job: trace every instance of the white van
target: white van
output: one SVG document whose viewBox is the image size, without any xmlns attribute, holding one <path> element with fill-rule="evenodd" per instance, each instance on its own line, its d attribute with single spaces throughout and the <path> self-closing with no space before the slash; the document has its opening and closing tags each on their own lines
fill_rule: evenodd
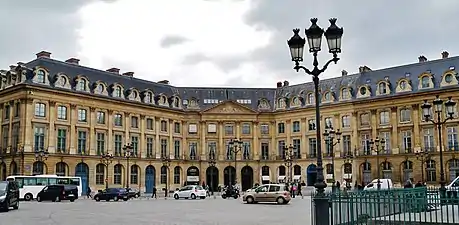
<svg viewBox="0 0 459 225">
<path fill-rule="evenodd" d="M 393 188 L 393 183 L 391 179 L 379 179 L 380 185 L 380 190 L 388 190 Z M 378 190 L 378 179 L 374 179 L 371 183 L 367 184 L 364 188 L 364 190 Z"/>
</svg>

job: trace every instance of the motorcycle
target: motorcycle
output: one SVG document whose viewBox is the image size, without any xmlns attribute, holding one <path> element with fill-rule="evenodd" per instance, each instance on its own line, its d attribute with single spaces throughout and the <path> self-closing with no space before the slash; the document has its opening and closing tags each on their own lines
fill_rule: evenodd
<svg viewBox="0 0 459 225">
<path fill-rule="evenodd" d="M 236 188 L 230 188 L 227 187 L 223 188 L 222 194 L 222 198 L 224 199 L 232 197 L 235 199 L 238 199 L 240 195 L 239 190 Z"/>
</svg>

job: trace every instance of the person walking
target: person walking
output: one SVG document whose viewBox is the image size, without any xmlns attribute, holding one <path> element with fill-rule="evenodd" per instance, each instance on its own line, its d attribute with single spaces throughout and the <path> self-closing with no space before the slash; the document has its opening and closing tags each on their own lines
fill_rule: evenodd
<svg viewBox="0 0 459 225">
<path fill-rule="evenodd" d="M 86 195 L 88 199 L 89 197 L 91 200 L 92 196 L 91 193 L 92 191 L 90 187 L 88 186 L 86 191 Z"/>
<path fill-rule="evenodd" d="M 157 191 L 156 187 L 153 187 L 152 198 L 158 199 L 157 198 Z"/>
</svg>

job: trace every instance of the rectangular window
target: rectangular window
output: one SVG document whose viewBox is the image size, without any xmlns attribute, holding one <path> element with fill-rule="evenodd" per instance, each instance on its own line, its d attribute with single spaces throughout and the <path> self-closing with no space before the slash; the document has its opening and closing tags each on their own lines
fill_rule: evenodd
<svg viewBox="0 0 459 225">
<path fill-rule="evenodd" d="M 317 157 L 317 139 L 315 138 L 309 138 L 309 156 L 310 158 L 314 158 Z"/>
<path fill-rule="evenodd" d="M 3 140 L 2 145 L 2 149 L 6 149 L 8 147 L 9 133 L 9 125 L 4 125 L 2 128 Z"/>
<path fill-rule="evenodd" d="M 372 154 L 371 150 L 370 139 L 370 134 L 362 134 L 361 137 L 361 144 L 364 156 L 365 155 L 370 155 Z"/>
<path fill-rule="evenodd" d="M 231 124 L 225 124 L 225 135 L 233 135 L 234 133 L 234 126 Z"/>
<path fill-rule="evenodd" d="M 457 127 L 447 127 L 447 134 L 448 150 L 453 151 L 457 151 L 459 150 L 458 141 L 458 134 Z"/>
<path fill-rule="evenodd" d="M 432 128 L 427 128 L 423 129 L 423 142 L 424 146 L 423 146 L 425 151 L 435 151 L 436 147 L 435 148 L 434 136 L 434 132 Z"/>
<path fill-rule="evenodd" d="M 98 133 L 96 134 L 97 144 L 97 155 L 104 155 L 105 153 L 105 133 Z"/>
<path fill-rule="evenodd" d="M 215 142 L 209 142 L 208 145 L 208 153 L 209 159 L 217 160 L 217 143 Z"/>
<path fill-rule="evenodd" d="M 4 110 L 4 118 L 5 120 L 9 120 L 10 112 L 10 107 L 9 105 L 5 105 Z"/>
<path fill-rule="evenodd" d="M 351 126 L 351 122 L 350 118 L 351 119 L 349 115 L 346 115 L 342 117 L 342 127 L 345 128 L 350 128 Z"/>
<path fill-rule="evenodd" d="M 168 125 L 167 121 L 163 120 L 161 120 L 160 124 L 160 128 L 161 132 L 167 132 L 168 130 Z"/>
<path fill-rule="evenodd" d="M 179 134 L 181 133 L 181 124 L 178 122 L 174 122 L 174 133 Z"/>
<path fill-rule="evenodd" d="M 81 122 L 87 122 L 87 110 L 85 109 L 78 109 L 78 121 Z"/>
<path fill-rule="evenodd" d="M 412 153 L 412 136 L 411 131 L 407 131 L 402 131 L 402 139 L 403 143 L 402 149 L 404 153 Z"/>
<path fill-rule="evenodd" d="M 381 140 L 384 139 L 385 143 L 384 142 L 383 150 L 382 154 L 390 154 L 392 149 L 391 148 L 391 132 L 380 132 L 380 138 Z"/>
<path fill-rule="evenodd" d="M 193 142 L 189 143 L 189 156 L 190 160 L 196 160 L 197 158 L 197 144 L 196 142 Z"/>
<path fill-rule="evenodd" d="M 198 133 L 198 129 L 197 124 L 189 124 L 188 127 L 188 133 L 191 134 L 196 134 Z"/>
<path fill-rule="evenodd" d="M 35 116 L 40 117 L 45 117 L 46 115 L 46 105 L 43 103 L 36 103 L 35 106 Z"/>
<path fill-rule="evenodd" d="M 242 134 L 245 135 L 249 135 L 251 132 L 251 128 L 249 123 L 246 123 L 242 124 Z"/>
<path fill-rule="evenodd" d="M 59 128 L 57 131 L 57 152 L 60 153 L 65 153 L 66 151 L 66 138 L 67 130 L 62 128 Z"/>
<path fill-rule="evenodd" d="M 155 156 L 154 153 L 154 138 L 150 137 L 147 137 L 146 141 L 147 147 L 146 145 L 147 149 L 147 158 L 153 158 Z"/>
<path fill-rule="evenodd" d="M 146 120 L 146 126 L 147 130 L 154 130 L 154 123 L 153 119 L 149 118 Z"/>
<path fill-rule="evenodd" d="M 324 123 L 325 121 L 325 127 L 326 129 L 330 129 L 334 127 L 333 120 L 331 117 L 326 117 Z"/>
<path fill-rule="evenodd" d="M 179 140 L 175 140 L 174 143 L 174 159 L 181 159 L 181 141 Z"/>
<path fill-rule="evenodd" d="M 315 119 L 312 119 L 308 120 L 308 129 L 309 131 L 313 131 L 316 130 L 316 123 Z"/>
<path fill-rule="evenodd" d="M 233 152 L 229 143 L 231 142 L 228 140 L 227 140 L 225 145 L 226 151 L 226 160 L 233 160 Z"/>
<path fill-rule="evenodd" d="M 138 128 L 139 124 L 138 123 L 138 117 L 134 116 L 132 116 L 131 119 L 131 128 Z"/>
<path fill-rule="evenodd" d="M 279 141 L 278 142 L 278 155 L 281 159 L 285 159 L 285 153 L 286 153 L 285 149 L 286 145 L 285 147 L 285 141 L 283 140 Z"/>
<path fill-rule="evenodd" d="M 300 121 L 294 121 L 292 125 L 292 131 L 296 133 L 299 132 L 300 132 L 301 128 Z"/>
<path fill-rule="evenodd" d="M 122 151 L 123 139 L 121 134 L 115 134 L 114 137 L 114 144 L 115 156 L 122 156 Z"/>
<path fill-rule="evenodd" d="M 85 131 L 78 131 L 78 143 L 77 148 L 78 154 L 88 154 L 87 149 L 87 132 Z"/>
<path fill-rule="evenodd" d="M 386 125 L 390 124 L 390 112 L 388 111 L 383 111 L 381 112 L 380 113 L 380 125 Z"/>
<path fill-rule="evenodd" d="M 301 155 L 301 139 L 293 139 L 293 152 L 294 158 L 299 159 L 300 159 Z"/>
<path fill-rule="evenodd" d="M 243 142 L 242 149 L 242 158 L 243 160 L 247 160 L 251 159 L 251 147 L 250 142 Z"/>
<path fill-rule="evenodd" d="M 101 111 L 97 111 L 96 115 L 96 119 L 98 124 L 105 124 L 105 112 Z"/>
<path fill-rule="evenodd" d="M 268 135 L 269 133 L 269 125 L 267 124 L 262 124 L 260 127 L 260 131 L 262 135 Z"/>
<path fill-rule="evenodd" d="M 213 134 L 217 133 L 217 124 L 208 124 L 207 131 L 208 133 Z"/>
<path fill-rule="evenodd" d="M 261 159 L 264 160 L 269 160 L 269 143 L 261 143 Z"/>
<path fill-rule="evenodd" d="M 43 127 L 35 127 L 35 131 L 34 148 L 35 151 L 45 150 L 44 145 L 45 147 L 44 141 L 45 143 L 45 128 Z"/>
<path fill-rule="evenodd" d="M 161 139 L 161 158 L 168 158 L 168 140 L 166 139 Z"/>
<path fill-rule="evenodd" d="M 343 135 L 342 139 L 343 145 L 343 154 L 346 155 L 353 155 L 351 141 L 351 136 L 349 135 Z"/>
<path fill-rule="evenodd" d="M 20 127 L 20 123 L 14 123 L 12 127 L 12 138 L 11 142 L 12 142 L 11 146 L 18 146 L 19 142 Z M 17 151 L 16 147 L 13 147 L 12 151 Z"/>
<path fill-rule="evenodd" d="M 278 123 L 278 133 L 281 134 L 285 133 L 285 124 L 283 123 Z"/>
<path fill-rule="evenodd" d="M 15 104 L 15 109 L 14 116 L 15 118 L 19 117 L 20 113 L 21 106 L 20 102 L 19 102 Z"/>
<path fill-rule="evenodd" d="M 135 157 L 139 156 L 138 152 L 139 146 L 139 138 L 140 137 L 136 136 L 131 135 L 130 140 L 131 138 L 131 142 L 133 149 L 132 156 Z"/>
<path fill-rule="evenodd" d="M 123 124 L 122 119 L 122 115 L 120 114 L 115 114 L 114 117 L 114 125 L 117 126 L 122 126 Z"/>
<path fill-rule="evenodd" d="M 59 105 L 57 108 L 57 119 L 62 120 L 67 120 L 67 107 L 65 106 Z"/>
<path fill-rule="evenodd" d="M 409 109 L 401 109 L 400 112 L 400 122 L 410 122 L 411 120 L 411 110 Z"/>
<path fill-rule="evenodd" d="M 360 125 L 363 126 L 370 126 L 370 114 L 368 113 L 364 113 L 360 115 Z"/>
</svg>

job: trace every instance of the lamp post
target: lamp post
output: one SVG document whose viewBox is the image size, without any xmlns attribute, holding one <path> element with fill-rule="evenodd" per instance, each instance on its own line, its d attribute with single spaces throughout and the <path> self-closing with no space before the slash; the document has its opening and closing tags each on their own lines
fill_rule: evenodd
<svg viewBox="0 0 459 225">
<path fill-rule="evenodd" d="M 113 157 L 113 156 L 114 155 L 107 153 L 101 156 L 100 162 L 104 164 L 106 169 L 105 180 L 105 188 L 108 189 L 108 178 L 109 168 L 108 166 L 112 163 Z"/>
<path fill-rule="evenodd" d="M 212 172 L 215 172 L 214 168 L 215 170 L 216 161 L 214 157 L 210 157 L 208 162 L 209 164 L 209 168 L 210 166 L 212 168 Z M 211 182 L 210 186 L 212 197 L 213 195 L 215 199 L 214 190 L 214 185 L 213 180 L 214 182 L 213 178 L 214 174 L 212 173 L 210 177 L 210 184 Z"/>
<path fill-rule="evenodd" d="M 385 142 L 385 140 L 384 139 L 380 139 L 377 136 L 375 140 L 371 139 L 369 142 L 370 146 L 370 149 L 376 153 L 378 155 L 376 156 L 377 162 L 377 174 L 378 172 L 377 181 L 377 188 L 379 191 L 381 187 L 380 180 L 380 174 L 381 176 L 380 167 L 381 167 L 379 161 L 380 152 L 384 150 Z M 376 148 L 373 147 L 375 146 Z M 381 149 L 380 147 L 381 145 Z"/>
<path fill-rule="evenodd" d="M 448 97 L 448 99 L 444 104 L 444 101 L 437 95 L 435 100 L 433 102 L 435 112 L 437 116 L 434 118 L 431 114 L 431 110 L 432 106 L 426 99 L 421 106 L 425 120 L 431 122 L 437 126 L 439 144 L 440 164 L 440 194 L 444 197 L 446 192 L 445 183 L 446 183 L 445 178 L 443 160 L 442 134 L 442 126 L 449 120 L 454 119 L 454 108 L 456 104 L 452 99 L 452 97 Z M 447 116 L 444 120 L 442 117 L 442 111 L 443 105 L 445 105 Z"/>
<path fill-rule="evenodd" d="M 289 186 L 292 182 L 292 169 L 293 161 L 295 156 L 293 150 L 295 149 L 291 143 L 288 147 L 286 146 L 284 146 L 284 150 L 286 151 L 284 162 L 285 166 L 287 166 L 288 171 L 287 175 L 287 183 Z"/>
<path fill-rule="evenodd" d="M 428 151 L 424 150 L 423 151 L 419 151 L 415 153 L 416 157 L 416 159 L 420 161 L 421 163 L 421 181 L 423 185 L 424 183 L 424 167 L 425 163 L 429 158 L 430 160 L 430 153 Z"/>
<path fill-rule="evenodd" d="M 47 160 L 47 159 L 49 155 L 49 154 L 48 150 L 41 149 L 37 151 L 35 151 L 35 159 L 38 161 L 42 162 L 46 160 Z"/>
<path fill-rule="evenodd" d="M 318 155 L 317 160 L 317 181 L 315 185 L 317 192 L 316 198 L 324 197 L 326 185 L 324 178 L 322 161 L 321 142 L 320 110 L 319 91 L 319 75 L 326 70 L 330 63 L 334 62 L 335 64 L 339 61 L 338 53 L 341 53 L 341 40 L 343 33 L 343 29 L 336 26 L 336 18 L 330 19 L 330 27 L 325 32 L 325 36 L 327 40 L 329 51 L 333 56 L 333 58 L 327 61 L 321 69 L 319 67 L 318 57 L 317 56 L 319 51 L 321 51 L 321 42 L 325 31 L 317 25 L 317 17 L 310 20 L 312 24 L 305 32 L 308 42 L 309 48 L 309 52 L 313 54 L 313 69 L 311 70 L 299 64 L 303 61 L 303 52 L 306 40 L 299 35 L 300 29 L 293 29 L 294 34 L 288 42 L 292 61 L 295 62 L 294 68 L 297 72 L 301 69 L 306 73 L 313 76 L 314 87 L 315 91 L 315 107 L 316 127 L 317 151 Z M 318 215 L 323 209 L 328 211 L 328 201 L 326 206 L 324 203 L 317 207 L 321 209 L 317 211 Z M 326 217 L 323 222 L 328 224 L 330 218 Z M 327 207 L 326 209 L 322 207 Z"/>
<path fill-rule="evenodd" d="M 237 184 L 237 154 L 242 151 L 242 147 L 243 141 L 236 139 L 231 139 L 229 143 L 230 150 L 234 153 L 234 157 L 235 173 L 234 183 Z M 229 172 L 229 178 L 230 186 L 232 185 L 231 182 L 231 169 Z"/>
<path fill-rule="evenodd" d="M 165 166 L 167 170 L 166 171 L 166 181 L 165 194 L 165 198 L 167 198 L 169 190 L 168 191 L 169 185 L 168 186 L 169 180 L 169 169 L 171 161 L 171 159 L 169 157 L 165 156 L 164 155 L 161 159 L 163 166 Z"/>
<path fill-rule="evenodd" d="M 342 133 L 341 133 L 339 129 L 336 130 L 338 131 L 334 131 L 332 127 L 330 130 L 325 129 L 325 131 L 323 134 L 326 141 L 326 145 L 327 143 L 330 150 L 332 161 L 332 167 L 333 171 L 332 172 L 332 181 L 333 179 L 332 187 L 332 191 L 335 191 L 336 188 L 335 183 L 335 173 L 334 171 L 335 167 L 334 158 L 335 160 L 334 147 L 335 146 L 340 143 Z M 336 142 L 334 142 L 334 139 L 336 138 Z"/>
<path fill-rule="evenodd" d="M 131 156 L 132 158 L 133 151 L 133 147 L 131 143 L 127 143 L 129 144 L 124 145 L 123 149 L 125 158 L 126 158 L 127 165 L 126 172 L 127 170 L 126 177 L 126 189 L 129 189 L 129 176 L 130 172 L 129 160 Z"/>
</svg>

